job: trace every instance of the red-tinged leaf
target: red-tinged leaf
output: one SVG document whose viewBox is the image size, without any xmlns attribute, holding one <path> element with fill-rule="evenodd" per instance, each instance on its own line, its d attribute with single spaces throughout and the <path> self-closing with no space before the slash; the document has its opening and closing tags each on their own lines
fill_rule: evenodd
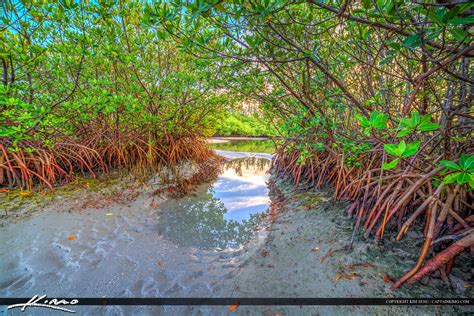
<svg viewBox="0 0 474 316">
<path fill-rule="evenodd" d="M 236 310 L 239 305 L 238 301 L 237 303 L 229 307 L 229 311 L 233 311 Z"/>
<path fill-rule="evenodd" d="M 342 278 L 353 279 L 357 278 L 356 277 L 354 274 L 350 275 L 345 274 L 341 273 L 342 274 L 338 274 L 336 277 L 336 280 L 338 280 Z"/>
<path fill-rule="evenodd" d="M 77 239 L 77 236 L 71 235 L 66 237 L 68 238 L 66 239 L 70 240 L 73 240 Z"/>
<path fill-rule="evenodd" d="M 165 265 L 161 260 L 157 260 L 156 264 L 159 268 L 163 268 Z"/>
<path fill-rule="evenodd" d="M 384 282 L 389 283 L 394 283 L 394 281 L 388 277 L 386 276 L 383 278 Z"/>
<path fill-rule="evenodd" d="M 1 189 L 0 192 L 4 193 L 8 193 L 10 191 L 7 189 Z"/>
<path fill-rule="evenodd" d="M 369 267 L 373 268 L 375 266 L 369 263 L 358 263 L 356 264 L 352 264 L 348 266 L 349 269 L 353 269 L 355 267 Z"/>
</svg>

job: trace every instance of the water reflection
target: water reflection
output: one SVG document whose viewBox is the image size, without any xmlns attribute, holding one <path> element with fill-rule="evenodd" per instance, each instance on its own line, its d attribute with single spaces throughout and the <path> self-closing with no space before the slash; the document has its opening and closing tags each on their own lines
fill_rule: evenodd
<svg viewBox="0 0 474 316">
<path fill-rule="evenodd" d="M 247 157 L 245 158 L 234 159 L 227 162 L 225 166 L 225 172 L 229 169 L 233 169 L 239 176 L 244 176 L 244 173 L 254 175 L 265 176 L 268 170 L 271 162 L 267 159 L 258 158 L 254 157 Z"/>
<path fill-rule="evenodd" d="M 232 140 L 222 143 L 217 143 L 211 144 L 211 148 L 219 150 L 224 150 L 240 152 L 267 153 L 271 153 L 275 152 L 275 143 L 270 140 Z"/>
<path fill-rule="evenodd" d="M 182 246 L 193 246 L 202 248 L 229 247 L 236 246 L 251 237 L 256 226 L 261 220 L 261 214 L 267 210 L 269 203 L 267 183 L 268 176 L 266 172 L 270 164 L 269 160 L 251 157 L 232 160 L 225 164 L 224 171 L 213 184 L 207 184 L 199 186 L 194 194 L 177 200 L 170 200 L 161 207 L 160 218 L 158 222 L 159 233 Z"/>
<path fill-rule="evenodd" d="M 269 160 L 252 157 L 248 158 L 234 159 L 227 163 L 224 172 L 218 178 L 213 185 L 214 191 L 214 196 L 220 199 L 228 211 L 225 215 L 225 219 L 240 221 L 250 218 L 250 214 L 264 212 L 267 208 L 269 203 L 268 190 L 266 183 L 268 179 L 267 171 L 270 163 Z"/>
</svg>

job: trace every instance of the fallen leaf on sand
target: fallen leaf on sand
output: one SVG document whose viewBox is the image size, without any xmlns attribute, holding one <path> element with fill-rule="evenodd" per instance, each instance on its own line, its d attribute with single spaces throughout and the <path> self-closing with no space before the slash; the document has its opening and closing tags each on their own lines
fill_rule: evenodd
<svg viewBox="0 0 474 316">
<path fill-rule="evenodd" d="M 71 235 L 66 237 L 68 238 L 66 239 L 70 240 L 73 240 L 77 239 L 77 236 Z"/>
<path fill-rule="evenodd" d="M 238 308 L 239 303 L 237 303 L 229 307 L 229 311 L 233 311 Z"/>
<path fill-rule="evenodd" d="M 320 258 L 320 263 L 323 263 L 326 258 L 336 252 L 336 250 L 330 249 L 325 255 Z"/>
<path fill-rule="evenodd" d="M 346 244 L 346 245 L 340 248 L 336 249 L 330 249 L 325 255 L 320 258 L 320 263 L 323 263 L 326 258 L 337 252 L 344 251 L 350 249 L 350 244 Z"/>
<path fill-rule="evenodd" d="M 157 208 L 158 206 L 158 202 L 157 204 L 156 200 L 153 200 L 151 204 L 149 205 L 153 208 Z"/>
<path fill-rule="evenodd" d="M 352 264 L 348 266 L 349 269 L 353 269 L 355 267 L 369 267 L 373 268 L 375 266 L 369 263 L 355 263 L 357 264 Z"/>
<path fill-rule="evenodd" d="M 109 212 L 104 215 L 108 216 L 112 216 L 113 214 L 114 213 Z"/>
<path fill-rule="evenodd" d="M 342 278 L 353 279 L 354 279 L 357 277 L 354 275 L 341 274 L 343 273 L 339 274 L 336 276 L 336 280 L 338 280 Z"/>
<path fill-rule="evenodd" d="M 163 268 L 165 264 L 161 261 L 159 260 L 157 260 L 156 264 L 159 268 Z"/>
<path fill-rule="evenodd" d="M 386 276 L 383 278 L 384 282 L 389 283 L 393 283 L 395 282 L 388 277 Z"/>
<path fill-rule="evenodd" d="M 127 188 L 134 192 L 140 192 L 140 190 L 135 187 L 131 185 L 128 185 Z M 135 183 L 139 184 L 141 183 L 137 182 Z"/>
</svg>

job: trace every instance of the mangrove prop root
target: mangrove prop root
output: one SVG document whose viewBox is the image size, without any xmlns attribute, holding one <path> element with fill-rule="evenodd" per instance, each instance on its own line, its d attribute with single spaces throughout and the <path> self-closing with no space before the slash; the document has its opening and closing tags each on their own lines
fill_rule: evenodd
<svg viewBox="0 0 474 316">
<path fill-rule="evenodd" d="M 392 287 L 392 289 L 396 289 L 404 283 L 409 279 L 419 270 L 423 263 L 426 257 L 431 243 L 431 239 L 427 238 L 422 248 L 421 254 L 418 260 L 416 265 L 407 273 L 395 283 Z"/>
<path fill-rule="evenodd" d="M 97 130 L 99 131 L 88 131 L 83 135 L 78 135 L 79 140 L 72 141 L 68 139 L 58 142 L 51 148 L 42 147 L 41 143 L 33 141 L 17 144 L 17 150 L 11 152 L 12 143 L 7 139 L 0 140 L 0 186 L 16 187 L 31 190 L 34 184 L 42 184 L 52 189 L 55 185 L 71 181 L 78 172 L 84 175 L 88 174 L 95 178 L 97 172 L 106 173 L 113 169 L 122 168 L 143 173 L 152 170 L 157 170 L 161 164 L 174 165 L 180 161 L 187 160 L 202 162 L 213 155 L 212 150 L 208 148 L 201 137 L 194 135 L 173 135 L 167 134 L 151 140 L 143 135 L 112 133 L 108 131 Z"/>
<path fill-rule="evenodd" d="M 367 154 L 366 168 L 350 167 L 344 164 L 344 153 L 339 154 L 332 150 L 318 152 L 302 162 L 303 149 L 293 148 L 289 151 L 291 140 L 285 140 L 284 144 L 277 150 L 276 157 L 272 162 L 272 170 L 281 176 L 290 178 L 296 185 L 305 182 L 320 188 L 323 182 L 334 186 L 334 198 L 338 200 L 345 198 L 350 202 L 346 209 L 348 214 L 354 217 L 355 224 L 350 244 L 358 237 L 357 230 L 361 225 L 365 230 L 365 237 L 372 235 L 379 239 L 398 229 L 396 239 L 400 240 L 408 231 L 411 226 L 424 226 L 424 241 L 420 255 L 414 267 L 404 275 L 392 287 L 397 288 L 418 273 L 425 262 L 430 249 L 434 250 L 432 241 L 448 235 L 455 236 L 449 240 L 462 238 L 462 234 L 458 230 L 471 228 L 474 220 L 468 219 L 472 212 L 472 193 L 457 184 L 441 184 L 435 187 L 433 182 L 443 168 L 435 164 L 444 157 L 438 155 L 430 166 L 424 165 L 415 159 L 410 160 L 410 165 L 395 173 L 381 169 L 382 155 L 373 153 Z M 447 274 L 451 269 L 453 259 L 445 266 Z M 336 250 L 330 250 L 321 260 L 333 254 Z"/>
<path fill-rule="evenodd" d="M 448 264 L 460 253 L 466 248 L 474 246 L 474 233 L 472 233 L 467 236 L 459 240 L 441 252 L 431 259 L 415 274 L 409 278 L 408 283 L 411 284 L 422 279 L 424 277 L 439 269 L 442 265 Z M 448 265 L 450 270 L 450 265 Z"/>
</svg>

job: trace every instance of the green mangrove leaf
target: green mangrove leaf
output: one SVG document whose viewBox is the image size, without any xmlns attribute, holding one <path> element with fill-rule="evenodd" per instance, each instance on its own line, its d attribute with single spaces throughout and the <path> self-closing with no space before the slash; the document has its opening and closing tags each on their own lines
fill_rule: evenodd
<svg viewBox="0 0 474 316">
<path fill-rule="evenodd" d="M 397 145 L 393 144 L 384 144 L 384 148 L 388 154 L 399 157 L 400 153 Z"/>
<path fill-rule="evenodd" d="M 454 18 L 449 20 L 448 23 L 456 25 L 460 25 L 473 24 L 474 22 L 474 15 L 470 15 L 469 17 L 461 18 Z"/>
<path fill-rule="evenodd" d="M 422 42 L 420 36 L 417 34 L 414 34 L 410 35 L 404 40 L 403 45 L 409 48 L 415 48 L 421 45 Z"/>
<path fill-rule="evenodd" d="M 406 128 L 402 129 L 399 133 L 397 133 L 396 137 L 403 137 L 408 135 L 414 132 L 414 130 L 410 128 Z"/>
<path fill-rule="evenodd" d="M 460 172 L 457 172 L 450 174 L 443 179 L 442 183 L 447 184 L 454 183 L 456 182 L 458 177 L 461 173 Z"/>
<path fill-rule="evenodd" d="M 464 154 L 460 156 L 459 164 L 464 170 L 474 172 L 474 155 L 469 156 Z"/>
<path fill-rule="evenodd" d="M 390 170 L 394 168 L 398 165 L 399 159 L 397 158 L 388 163 L 384 163 L 382 167 L 385 170 Z"/>
<path fill-rule="evenodd" d="M 417 152 L 420 146 L 420 141 L 416 141 L 416 142 L 411 143 L 406 146 L 406 150 L 403 152 L 402 156 L 403 158 L 411 156 Z"/>
<path fill-rule="evenodd" d="M 461 167 L 457 164 L 454 162 L 447 160 L 442 160 L 441 159 L 440 164 L 446 168 L 447 168 L 451 170 L 461 170 Z"/>
<path fill-rule="evenodd" d="M 401 155 L 406 151 L 407 147 L 406 143 L 403 139 L 398 145 L 398 149 L 399 155 Z"/>
</svg>

